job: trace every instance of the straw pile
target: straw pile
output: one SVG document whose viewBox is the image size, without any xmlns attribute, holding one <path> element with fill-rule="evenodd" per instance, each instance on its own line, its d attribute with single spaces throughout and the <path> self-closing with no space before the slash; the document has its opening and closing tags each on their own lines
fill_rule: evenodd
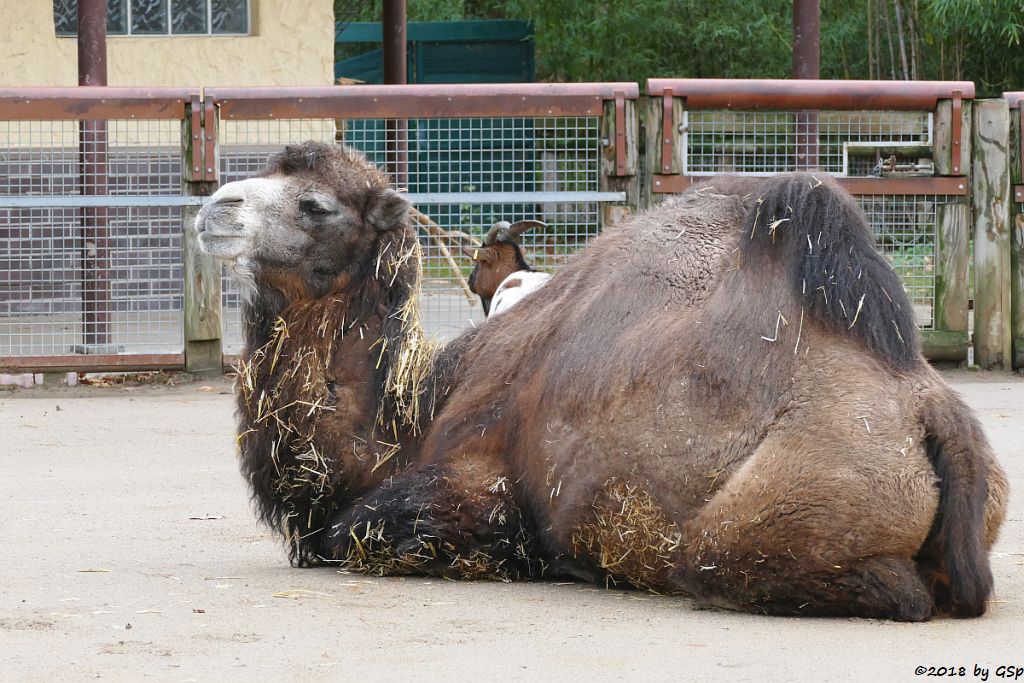
<svg viewBox="0 0 1024 683">
<path fill-rule="evenodd" d="M 658 592 L 668 585 L 667 577 L 676 569 L 681 538 L 681 534 L 676 524 L 669 521 L 656 501 L 645 491 L 636 486 L 613 479 L 605 484 L 604 492 L 593 505 L 593 518 L 577 527 L 573 535 L 573 550 L 576 557 L 590 558 L 608 573 L 610 582 L 624 581 L 638 588 Z"/>
</svg>

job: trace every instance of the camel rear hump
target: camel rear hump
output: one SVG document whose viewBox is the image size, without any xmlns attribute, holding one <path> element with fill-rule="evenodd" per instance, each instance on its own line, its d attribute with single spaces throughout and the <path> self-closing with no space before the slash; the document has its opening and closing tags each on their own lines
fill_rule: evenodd
<svg viewBox="0 0 1024 683">
<path fill-rule="evenodd" d="M 794 173 L 768 179 L 761 186 L 744 221 L 740 240 L 743 266 L 755 269 L 771 261 L 783 261 L 794 296 L 811 316 L 835 333 L 857 339 L 896 370 L 908 371 L 920 362 L 918 333 L 911 303 L 898 276 L 877 249 L 873 234 L 862 211 L 850 195 L 825 174 Z"/>
</svg>

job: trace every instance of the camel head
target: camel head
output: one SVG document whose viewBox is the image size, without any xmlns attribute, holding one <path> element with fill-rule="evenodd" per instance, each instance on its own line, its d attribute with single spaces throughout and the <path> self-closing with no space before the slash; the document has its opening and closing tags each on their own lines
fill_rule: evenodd
<svg viewBox="0 0 1024 683">
<path fill-rule="evenodd" d="M 387 177 L 357 152 L 338 146 L 311 141 L 288 147 L 271 160 L 268 170 L 256 177 L 223 185 L 198 215 L 195 225 L 202 250 L 227 262 L 246 299 L 252 301 L 260 291 L 275 290 L 288 304 L 319 298 L 344 287 L 374 262 L 381 234 L 407 229 L 408 202 L 389 186 Z"/>
</svg>

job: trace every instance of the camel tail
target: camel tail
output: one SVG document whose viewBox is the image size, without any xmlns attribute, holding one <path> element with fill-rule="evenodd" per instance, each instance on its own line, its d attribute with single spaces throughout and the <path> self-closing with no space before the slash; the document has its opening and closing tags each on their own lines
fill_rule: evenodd
<svg viewBox="0 0 1024 683">
<path fill-rule="evenodd" d="M 995 513 L 995 527 L 1002 520 L 1003 497 L 990 498 L 990 483 L 990 472 L 1001 476 L 997 466 L 993 468 L 994 458 L 986 438 L 977 419 L 955 393 L 944 387 L 927 395 L 923 405 L 922 419 L 925 427 L 927 453 L 939 480 L 939 504 L 930 534 L 917 558 L 925 579 L 932 584 L 937 609 L 956 617 L 975 617 L 983 614 L 993 586 L 986 541 L 986 506 L 992 504 L 999 508 Z"/>
</svg>

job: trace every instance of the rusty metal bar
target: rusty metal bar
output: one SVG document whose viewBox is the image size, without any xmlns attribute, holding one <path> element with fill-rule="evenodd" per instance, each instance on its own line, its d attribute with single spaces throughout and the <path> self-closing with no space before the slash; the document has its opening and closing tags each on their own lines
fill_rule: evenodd
<svg viewBox="0 0 1024 683">
<path fill-rule="evenodd" d="M 179 119 L 183 117 L 184 105 L 199 89 L 167 88 L 146 88 L 102 86 L 83 86 L 79 87 L 36 87 L 0 88 L 0 120 L 89 120 L 112 119 Z"/>
<path fill-rule="evenodd" d="M 792 59 L 793 77 L 797 79 L 820 79 L 820 5 L 819 0 L 793 0 L 793 38 Z"/>
<path fill-rule="evenodd" d="M 385 84 L 407 84 L 407 45 L 406 0 L 384 0 L 382 16 L 383 42 L 382 48 L 383 62 L 383 75 Z"/>
<path fill-rule="evenodd" d="M 406 1 L 407 0 L 384 0 L 382 21 L 383 27 L 383 41 L 382 50 L 384 83 L 388 85 L 405 85 L 407 81 Z M 408 187 L 408 156 L 407 123 L 405 119 L 395 118 L 386 121 L 386 147 L 385 158 L 387 170 L 395 187 Z"/>
<path fill-rule="evenodd" d="M 855 178 L 842 177 L 834 179 L 852 195 L 941 195 L 962 196 L 967 194 L 967 182 L 962 178 L 935 177 L 901 178 Z M 652 188 L 654 193 L 680 193 L 696 183 L 708 180 L 713 176 L 654 175 L 652 179 Z"/>
<path fill-rule="evenodd" d="M 201 117 L 202 111 L 202 105 L 198 92 L 191 96 L 190 104 L 191 134 L 192 138 L 191 145 L 191 158 L 187 162 L 191 164 L 192 170 L 192 177 L 199 179 L 204 176 L 203 157 L 203 152 L 204 146 L 203 142 Z"/>
<path fill-rule="evenodd" d="M 818 126 L 819 114 L 818 110 L 803 110 L 795 112 L 796 135 L 795 140 L 795 170 L 812 170 L 819 167 L 819 130 Z"/>
<path fill-rule="evenodd" d="M 216 105 L 212 98 L 204 98 L 203 107 L 203 126 L 202 133 L 203 143 L 202 170 L 201 179 L 208 182 L 212 182 L 218 179 L 217 171 L 216 146 L 217 139 Z"/>
<path fill-rule="evenodd" d="M 136 371 L 184 368 L 184 354 L 98 354 L 96 355 L 73 355 L 10 357 L 0 358 L 0 372 L 9 373 L 52 372 L 77 372 Z"/>
<path fill-rule="evenodd" d="M 797 79 L 820 79 L 820 7 L 819 0 L 793 0 L 793 51 L 792 55 L 793 77 Z M 819 165 L 819 155 L 818 112 L 814 110 L 803 110 L 795 113 L 796 132 L 795 167 L 799 170 L 816 169 Z"/>
<path fill-rule="evenodd" d="M 626 152 L 627 154 L 626 146 L 627 142 L 626 138 L 625 105 L 625 94 L 621 91 L 616 91 L 614 100 L 615 104 L 615 154 L 616 176 L 625 176 L 627 171 Z"/>
<path fill-rule="evenodd" d="M 77 38 L 78 82 L 79 86 L 107 86 L 107 61 L 106 38 L 107 7 L 106 0 L 79 0 L 77 10 L 78 32 Z"/>
<path fill-rule="evenodd" d="M 950 149 L 951 159 L 951 170 L 954 175 L 962 175 L 963 150 L 961 145 L 962 125 L 962 96 L 959 90 L 953 92 L 952 102 L 951 145 Z"/>
<path fill-rule="evenodd" d="M 90 350 L 102 352 L 111 343 L 110 320 L 111 291 L 109 250 L 110 244 L 107 207 L 83 207 L 81 211 L 82 267 L 83 340 L 86 353 Z M 78 0 L 78 81 L 80 86 L 107 86 L 106 35 L 106 0 Z M 80 186 L 82 195 L 107 195 L 107 163 L 108 129 L 106 120 L 80 120 L 79 125 Z"/>
<path fill-rule="evenodd" d="M 538 83 L 534 84 L 430 84 L 330 87 L 206 88 L 205 97 L 214 99 L 221 108 L 221 119 L 350 118 L 441 118 L 533 116 L 601 116 L 604 100 L 613 100 L 617 91 L 621 90 L 625 98 L 635 100 L 640 93 L 636 83 L 581 83 L 565 84 Z"/>
<path fill-rule="evenodd" d="M 673 92 L 671 88 L 666 88 L 663 94 L 663 108 L 662 135 L 661 164 L 663 173 L 671 173 L 672 167 L 672 160 L 674 152 L 674 141 L 675 125 L 673 111 Z"/>
<path fill-rule="evenodd" d="M 919 81 L 889 81 L 742 79 L 648 79 L 646 92 L 651 96 L 661 96 L 670 88 L 676 97 L 684 97 L 689 109 L 784 110 L 816 109 L 831 110 L 910 110 L 933 111 L 940 99 L 952 99 L 954 91 L 960 91 L 962 99 L 974 99 L 975 89 L 973 82 Z"/>
</svg>

